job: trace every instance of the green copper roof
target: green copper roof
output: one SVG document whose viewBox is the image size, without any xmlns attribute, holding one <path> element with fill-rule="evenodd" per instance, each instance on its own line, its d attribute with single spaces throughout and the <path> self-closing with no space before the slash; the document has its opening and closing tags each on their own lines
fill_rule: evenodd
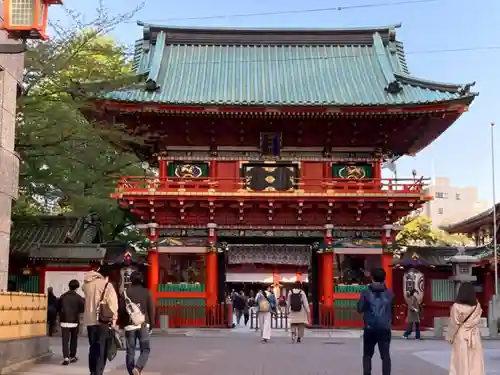
<svg viewBox="0 0 500 375">
<path fill-rule="evenodd" d="M 134 64 L 137 74 L 143 75 L 148 84 L 143 88 L 124 89 L 106 93 L 103 98 L 120 101 L 188 105 L 348 106 L 365 106 L 419 104 L 440 102 L 467 98 L 470 102 L 475 94 L 469 92 L 470 85 L 452 85 L 418 79 L 409 74 L 404 56 L 402 44 L 395 40 L 395 27 L 343 30 L 280 30 L 170 28 L 152 25 L 144 25 L 144 39 L 137 41 L 135 51 Z"/>
</svg>

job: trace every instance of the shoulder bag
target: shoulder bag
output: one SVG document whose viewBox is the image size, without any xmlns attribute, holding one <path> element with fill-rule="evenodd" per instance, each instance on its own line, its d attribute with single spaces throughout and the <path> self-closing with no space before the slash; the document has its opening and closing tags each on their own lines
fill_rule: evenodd
<svg viewBox="0 0 500 375">
<path fill-rule="evenodd" d="M 100 297 L 97 314 L 99 323 L 108 325 L 112 324 L 114 314 L 113 313 L 109 307 L 108 303 L 104 301 L 106 292 L 109 284 L 109 282 L 106 282 L 106 283 Z"/>
<path fill-rule="evenodd" d="M 450 340 L 450 344 L 453 344 L 460 329 L 470 318 L 475 312 L 477 308 L 477 303 L 476 305 L 470 314 L 465 318 L 463 322 L 458 325 L 451 341 Z"/>
</svg>

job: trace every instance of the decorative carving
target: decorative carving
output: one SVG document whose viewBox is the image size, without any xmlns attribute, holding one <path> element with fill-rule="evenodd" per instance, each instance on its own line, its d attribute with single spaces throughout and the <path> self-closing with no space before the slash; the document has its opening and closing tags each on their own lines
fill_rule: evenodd
<svg viewBox="0 0 500 375">
<path fill-rule="evenodd" d="M 198 166 L 193 164 L 185 164 L 183 165 L 177 165 L 174 172 L 175 176 L 181 178 L 197 178 L 202 177 L 203 173 L 202 169 Z"/>
<path fill-rule="evenodd" d="M 364 169 L 360 167 L 352 165 L 348 165 L 350 166 L 346 166 L 339 171 L 339 175 L 341 178 L 352 179 L 361 179 L 366 177 L 366 174 Z"/>
</svg>

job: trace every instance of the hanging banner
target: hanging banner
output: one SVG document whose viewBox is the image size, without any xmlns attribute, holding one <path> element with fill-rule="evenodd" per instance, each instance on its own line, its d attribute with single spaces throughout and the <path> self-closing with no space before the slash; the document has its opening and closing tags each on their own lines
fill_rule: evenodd
<svg viewBox="0 0 500 375">
<path fill-rule="evenodd" d="M 408 293 L 415 288 L 416 292 L 415 296 L 416 296 L 419 303 L 422 303 L 424 295 L 424 274 L 416 269 L 410 269 L 404 274 L 403 281 L 403 290 L 405 299 L 408 304 L 409 297 Z"/>
</svg>

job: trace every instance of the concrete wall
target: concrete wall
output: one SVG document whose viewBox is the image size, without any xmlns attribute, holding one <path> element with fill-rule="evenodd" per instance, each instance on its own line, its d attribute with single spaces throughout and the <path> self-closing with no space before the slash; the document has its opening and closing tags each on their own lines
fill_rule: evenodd
<svg viewBox="0 0 500 375">
<path fill-rule="evenodd" d="M 19 54 L 9 55 L 0 53 L 0 290 L 6 290 L 7 286 L 9 250 L 11 219 L 11 209 L 12 199 L 16 199 L 18 193 L 19 159 L 17 155 L 14 151 L 15 137 L 16 100 L 18 85 L 22 80 L 23 69 L 24 65 L 24 54 Z M 9 38 L 6 30 L 0 30 L 0 44 L 15 44 L 20 42 Z M 3 1 L 0 0 L 0 18 L 3 18 Z"/>
<path fill-rule="evenodd" d="M 438 226 L 450 224 L 467 218 L 484 211 L 488 208 L 487 203 L 479 200 L 478 191 L 477 187 L 460 187 L 452 186 L 449 178 L 437 177 L 435 183 L 429 187 L 429 195 L 433 196 L 435 200 L 425 203 L 422 214 L 432 219 L 433 225 Z"/>
</svg>

